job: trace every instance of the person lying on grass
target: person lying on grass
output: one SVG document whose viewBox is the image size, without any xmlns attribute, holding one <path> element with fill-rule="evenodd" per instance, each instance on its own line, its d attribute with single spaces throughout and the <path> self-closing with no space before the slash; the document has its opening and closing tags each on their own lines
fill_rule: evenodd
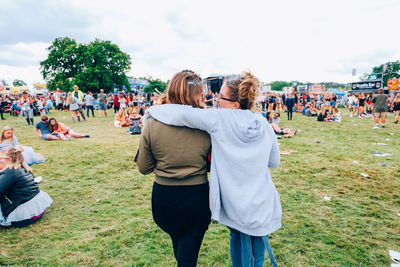
<svg viewBox="0 0 400 267">
<path fill-rule="evenodd" d="M 15 147 L 19 145 L 18 140 L 18 139 L 14 134 L 14 130 L 11 126 L 7 126 L 3 128 L 1 135 L 0 151 L 8 149 L 12 147 Z M 35 153 L 32 147 L 30 147 L 24 146 L 23 156 L 26 163 L 29 165 L 41 163 L 47 161 L 47 158 L 44 158 L 41 154 L 37 153 Z"/>
<path fill-rule="evenodd" d="M 22 146 L 15 146 L 0 153 L 0 227 L 9 228 L 17 228 L 26 226 L 34 223 L 41 219 L 47 209 L 53 201 L 48 194 L 40 190 L 34 179 L 31 168 L 25 163 L 22 153 L 24 149 Z"/>
<path fill-rule="evenodd" d="M 275 116 L 273 117 L 271 112 L 267 112 L 266 117 L 267 120 L 270 124 L 276 135 L 282 135 L 287 138 L 293 137 L 297 132 L 297 130 L 293 131 L 291 129 L 287 128 L 280 128 L 277 124 L 272 122 L 274 118 L 276 122 L 276 119 L 280 117 Z"/>
<path fill-rule="evenodd" d="M 57 135 L 60 139 L 64 141 L 69 141 L 73 139 L 71 138 L 88 138 L 91 136 L 87 134 L 85 135 L 78 133 L 76 133 L 71 129 L 64 124 L 60 122 L 59 122 L 54 118 L 50 118 L 49 121 L 49 128 L 50 132 Z"/>
</svg>

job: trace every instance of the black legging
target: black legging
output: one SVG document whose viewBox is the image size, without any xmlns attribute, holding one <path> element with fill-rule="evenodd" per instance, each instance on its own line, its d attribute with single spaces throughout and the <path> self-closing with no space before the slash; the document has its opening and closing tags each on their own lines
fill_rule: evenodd
<svg viewBox="0 0 400 267">
<path fill-rule="evenodd" d="M 196 266 L 199 250 L 205 233 L 211 221 L 211 213 L 209 207 L 209 183 L 199 185 L 185 186 L 167 186 L 154 183 L 152 197 L 152 206 L 153 218 L 157 225 L 164 231 L 170 235 L 172 241 L 175 257 L 179 267 L 191 267 Z"/>
<path fill-rule="evenodd" d="M 287 110 L 288 120 L 292 120 L 293 108 L 294 107 L 287 107 Z"/>
<path fill-rule="evenodd" d="M 114 112 L 115 114 L 118 113 L 119 109 L 119 106 L 114 106 Z"/>
</svg>

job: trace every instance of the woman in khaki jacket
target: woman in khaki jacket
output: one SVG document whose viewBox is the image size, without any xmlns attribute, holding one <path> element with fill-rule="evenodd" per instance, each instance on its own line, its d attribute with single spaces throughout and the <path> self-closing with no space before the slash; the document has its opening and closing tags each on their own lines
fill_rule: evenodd
<svg viewBox="0 0 400 267">
<path fill-rule="evenodd" d="M 161 229 L 170 235 L 172 241 L 175 257 L 179 266 L 196 266 L 198 255 L 202 240 L 211 220 L 211 213 L 209 207 L 209 184 L 207 178 L 207 158 L 211 147 L 210 136 L 205 132 L 200 130 L 166 125 L 151 118 L 146 121 L 141 137 L 139 148 L 135 161 L 141 173 L 146 174 L 154 172 L 155 178 L 152 195 L 152 211 L 154 220 Z M 192 71 L 184 70 L 174 75 L 168 86 L 165 102 L 171 104 L 190 105 L 194 107 L 204 107 L 203 86 L 201 77 Z"/>
</svg>

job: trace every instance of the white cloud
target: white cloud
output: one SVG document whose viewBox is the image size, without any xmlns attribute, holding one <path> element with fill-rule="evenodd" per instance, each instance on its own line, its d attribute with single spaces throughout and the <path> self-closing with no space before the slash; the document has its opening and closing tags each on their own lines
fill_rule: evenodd
<svg viewBox="0 0 400 267">
<path fill-rule="evenodd" d="M 356 66 L 359 74 L 371 71 L 372 67 L 390 60 L 400 59 L 397 16 L 400 11 L 400 2 L 395 0 L 352 0 L 322 1 L 312 0 L 298 1 L 294 0 L 278 1 L 212 1 L 208 0 L 199 2 L 175 1 L 74 1 L 46 2 L 47 12 L 40 12 L 41 20 L 35 20 L 35 12 L 25 10 L 24 5 L 16 6 L 17 1 L 10 1 L 16 10 L 26 14 L 21 19 L 31 23 L 28 28 L 31 35 L 35 36 L 35 22 L 41 31 L 45 29 L 43 21 L 53 22 L 55 13 L 59 17 L 54 27 L 49 27 L 45 35 L 37 34 L 40 38 L 25 39 L 24 28 L 28 23 L 20 23 L 11 39 L 15 42 L 0 52 L 0 77 L 6 77 L 5 73 L 12 74 L 6 69 L 26 64 L 26 68 L 20 67 L 21 74 L 27 77 L 41 78 L 37 65 L 36 70 L 28 65 L 45 58 L 44 49 L 53 39 L 63 34 L 76 38 L 77 42 L 88 42 L 96 38 L 111 40 L 132 56 L 133 62 L 131 73 L 136 76 L 142 76 L 147 74 L 167 80 L 176 72 L 187 68 L 195 70 L 203 76 L 213 73 L 236 73 L 248 68 L 265 81 L 281 80 L 320 81 L 333 81 L 348 82 L 355 79 L 351 75 L 351 69 Z M 5 27 L 12 29 L 14 25 L 6 23 Z M 17 58 L 18 65 L 13 64 L 12 58 Z M 42 1 L 27 1 L 32 5 Z M 28 53 L 26 47 L 33 47 Z M 37 56 L 33 61 L 32 52 Z M 39 45 L 31 45 L 32 41 Z"/>
</svg>

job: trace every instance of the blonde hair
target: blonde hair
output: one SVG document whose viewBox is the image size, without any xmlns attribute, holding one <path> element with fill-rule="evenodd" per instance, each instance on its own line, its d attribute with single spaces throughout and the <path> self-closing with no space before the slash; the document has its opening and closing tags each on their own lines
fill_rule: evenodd
<svg viewBox="0 0 400 267">
<path fill-rule="evenodd" d="M 72 94 L 70 91 L 67 95 L 67 102 L 70 106 L 72 102 Z"/>
<path fill-rule="evenodd" d="M 194 107 L 198 107 L 202 108 L 203 106 L 200 101 L 200 96 L 204 95 L 203 89 L 203 85 L 202 81 L 201 76 L 190 70 L 184 70 L 175 74 L 169 83 L 167 89 L 166 98 L 161 97 L 159 103 L 177 104 L 186 105 L 190 105 Z"/>
<path fill-rule="evenodd" d="M 5 159 L 9 159 L 12 161 L 6 166 L 10 169 L 15 168 L 13 169 L 18 169 L 22 167 L 28 172 L 31 172 L 32 170 L 26 163 L 22 154 L 23 150 L 25 149 L 21 146 L 16 146 L 9 149 L 5 150 L 5 153 L 0 153 L 0 158 Z"/>
<path fill-rule="evenodd" d="M 5 135 L 4 137 L 5 131 L 11 130 L 14 131 L 14 129 L 10 126 L 6 126 L 2 129 L 1 138 L 1 144 L 5 139 Z"/>
<path fill-rule="evenodd" d="M 236 101 L 240 104 L 240 108 L 244 110 L 248 109 L 252 109 L 258 96 L 260 83 L 258 79 L 254 75 L 247 71 L 243 73 L 240 77 L 231 79 L 227 79 L 225 83 L 230 89 L 230 94 L 229 98 Z"/>
<path fill-rule="evenodd" d="M 394 101 L 395 102 L 400 102 L 400 93 L 397 93 L 395 98 Z"/>
</svg>

